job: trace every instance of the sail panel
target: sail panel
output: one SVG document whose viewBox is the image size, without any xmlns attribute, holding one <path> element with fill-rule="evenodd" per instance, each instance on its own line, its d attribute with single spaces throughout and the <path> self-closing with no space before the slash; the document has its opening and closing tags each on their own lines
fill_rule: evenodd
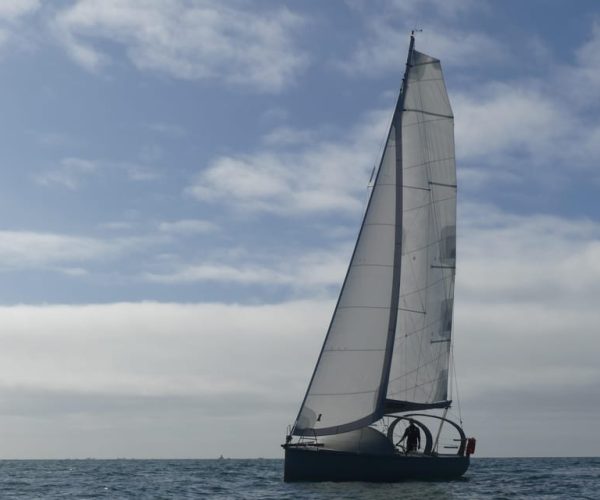
<svg viewBox="0 0 600 500">
<path fill-rule="evenodd" d="M 443 405 L 447 397 L 447 384 L 450 352 L 456 247 L 456 179 L 454 153 L 453 116 L 446 90 L 439 61 L 414 50 L 412 67 L 409 71 L 402 124 L 403 208 L 403 251 L 397 325 L 387 393 L 387 399 L 420 405 Z"/>
<path fill-rule="evenodd" d="M 380 417 L 382 396 L 385 391 L 384 369 L 390 334 L 391 302 L 396 233 L 397 154 L 396 145 L 396 122 L 400 114 L 396 113 L 390 129 L 384 152 L 358 238 L 357 242 L 324 345 L 293 431 L 297 435 L 316 435 L 341 433 L 367 425 Z"/>
</svg>

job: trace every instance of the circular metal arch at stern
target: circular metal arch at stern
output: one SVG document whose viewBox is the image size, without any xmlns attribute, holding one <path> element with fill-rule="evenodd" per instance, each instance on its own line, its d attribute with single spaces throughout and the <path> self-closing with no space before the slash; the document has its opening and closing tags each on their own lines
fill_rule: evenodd
<svg viewBox="0 0 600 500">
<path fill-rule="evenodd" d="M 423 430 L 426 438 L 426 442 L 423 454 L 430 455 L 432 451 L 433 441 L 432 435 L 429 429 L 422 423 L 414 418 L 412 417 L 425 417 L 440 420 L 449 424 L 455 428 L 460 437 L 460 445 L 457 454 L 459 456 L 464 456 L 467 439 L 463 429 L 456 423 L 446 418 L 435 415 L 425 414 L 415 414 L 411 414 L 395 417 L 395 419 L 389 426 L 387 435 L 389 439 L 393 441 L 393 433 L 396 426 L 401 420 L 413 420 L 417 426 Z"/>
</svg>

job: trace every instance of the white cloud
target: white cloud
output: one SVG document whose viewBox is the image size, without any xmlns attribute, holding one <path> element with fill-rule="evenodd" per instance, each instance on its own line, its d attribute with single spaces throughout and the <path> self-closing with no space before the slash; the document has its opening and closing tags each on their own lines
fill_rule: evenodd
<svg viewBox="0 0 600 500">
<path fill-rule="evenodd" d="M 175 124 L 171 123 L 159 122 L 155 122 L 151 123 L 148 123 L 145 125 L 148 129 L 165 136 L 181 138 L 187 135 L 187 131 L 182 126 Z"/>
<path fill-rule="evenodd" d="M 103 163 L 110 168 L 112 166 L 124 170 L 129 180 L 136 181 L 150 181 L 158 179 L 162 177 L 162 173 L 158 169 L 144 165 L 126 162 L 118 162 L 114 163 L 110 162 Z"/>
<path fill-rule="evenodd" d="M 384 136 L 391 117 L 391 111 L 379 112 L 369 114 L 340 140 L 324 140 L 311 142 L 293 151 L 276 148 L 265 148 L 252 154 L 220 157 L 214 160 L 197 176 L 187 192 L 198 199 L 207 202 L 227 201 L 228 205 L 246 210 L 265 211 L 277 213 L 299 213 L 321 211 L 359 212 L 366 198 L 366 185 Z"/>
<path fill-rule="evenodd" d="M 221 453 L 236 456 L 275 456 L 287 425 L 294 417 L 311 371 L 332 306 L 330 302 L 305 301 L 273 305 L 251 306 L 212 304 L 123 303 L 119 304 L 72 306 L 17 306 L 0 308 L 2 359 L 0 366 L 0 411 L 5 419 L 12 418 L 26 431 L 21 447 L 3 446 L 2 456 L 26 456 L 34 440 L 37 448 L 33 456 L 60 456 L 60 451 L 51 450 L 52 432 L 38 438 L 35 428 L 42 423 L 60 433 L 69 456 L 114 456 L 124 449 L 120 456 L 217 456 Z M 161 439 L 146 452 L 145 447 L 133 449 L 127 436 L 129 425 L 120 425 L 121 419 L 138 422 L 152 436 L 160 435 Z M 122 438 L 129 446 L 103 449 L 95 424 Z M 172 430 L 184 426 L 203 441 L 200 447 L 179 441 Z M 257 448 L 246 449 L 252 437 L 239 441 L 239 433 L 250 434 L 261 432 L 262 441 Z M 268 421 L 270 432 L 253 423 L 258 419 Z M 72 421 L 70 428 L 62 429 L 55 419 Z M 83 434 L 86 445 L 80 449 L 76 442 Z M 191 414 L 195 424 L 187 427 Z"/>
<path fill-rule="evenodd" d="M 157 71 L 182 79 L 219 79 L 231 84 L 248 86 L 265 91 L 279 91 L 307 66 L 307 55 L 297 48 L 294 39 L 304 22 L 300 16 L 283 7 L 267 10 L 250 9 L 242 3 L 221 4 L 204 1 L 194 2 L 183 0 L 161 3 L 145 0 L 78 0 L 75 4 L 61 11 L 55 19 L 55 32 L 73 59 L 90 70 L 97 70 L 110 61 L 111 56 L 93 44 L 94 39 L 114 41 L 124 47 L 128 57 L 138 69 Z"/>
<path fill-rule="evenodd" d="M 328 250 L 309 251 L 303 254 L 297 255 L 261 256 L 261 260 L 268 260 L 268 266 L 260 262 L 248 263 L 250 256 L 240 259 L 238 255 L 235 263 L 231 258 L 227 261 L 211 261 L 198 264 L 188 264 L 178 265 L 163 272 L 147 273 L 143 277 L 149 281 L 167 284 L 173 284 L 197 282 L 211 282 L 234 283 L 244 285 L 285 286 L 297 291 L 310 293 L 330 287 L 338 288 L 342 282 L 350 254 L 350 249 L 347 244 Z M 244 263 L 239 262 L 244 259 Z"/>
<path fill-rule="evenodd" d="M 570 91 L 570 98 L 578 101 L 584 107 L 597 106 L 597 97 L 600 86 L 600 20 L 595 19 L 592 25 L 591 34 L 589 38 L 576 52 L 576 57 L 577 65 L 573 68 L 564 67 L 559 69 L 563 74 L 561 80 L 562 85 L 565 85 L 565 89 L 573 89 L 573 82 L 577 82 L 576 91 Z"/>
<path fill-rule="evenodd" d="M 554 100 L 549 99 L 541 90 L 520 85 L 500 84 L 486 85 L 480 92 L 465 93 L 451 96 L 456 119 L 456 133 L 457 155 L 467 159 L 485 157 L 487 161 L 492 161 L 501 153 L 505 155 L 516 152 L 524 153 L 534 161 L 546 162 L 549 156 L 555 156 L 565 144 L 569 141 L 575 118 L 572 114 L 566 113 L 564 108 Z"/>
<path fill-rule="evenodd" d="M 72 190 L 77 190 L 82 184 L 85 178 L 95 174 L 98 170 L 97 163 L 89 160 L 78 158 L 65 158 L 60 161 L 59 166 L 41 173 L 34 176 L 34 180 L 40 184 L 48 186 L 57 185 Z"/>
<path fill-rule="evenodd" d="M 40 8 L 41 4 L 39 0 L 3 0 L 0 4 L 0 49 L 6 49 L 11 45 L 27 45 L 26 36 L 22 35 L 26 31 L 23 24 L 24 19 L 30 17 Z"/>
<path fill-rule="evenodd" d="M 132 222 L 128 221 L 109 221 L 111 222 L 100 223 L 99 227 L 111 230 L 128 230 L 132 228 L 133 226 Z"/>
<path fill-rule="evenodd" d="M 456 16 L 464 14 L 474 10 L 481 9 L 485 3 L 480 1 L 472 0 L 455 0 L 451 2 L 444 0 L 389 0 L 389 8 L 394 9 L 405 15 L 424 11 L 436 16 L 447 18 L 455 18 Z"/>
<path fill-rule="evenodd" d="M 309 130 L 298 130 L 285 126 L 284 126 L 271 130 L 268 134 L 263 137 L 263 142 L 268 145 L 277 146 L 289 146 L 301 144 L 308 144 L 315 141 L 316 139 L 315 133 Z"/>
<path fill-rule="evenodd" d="M 531 300 L 549 303 L 562 302 L 562 306 L 578 307 L 600 293 L 600 226 L 595 222 L 587 219 L 575 220 L 549 215 L 508 215 L 490 207 L 467 204 L 459 207 L 465 240 L 459 243 L 463 261 L 462 272 L 459 276 L 459 284 L 462 292 L 472 298 L 495 299 L 499 297 L 510 304 Z"/>
<path fill-rule="evenodd" d="M 22 17 L 32 13 L 39 9 L 40 5 L 41 5 L 39 0 L 3 0 L 0 4 L 0 20 L 7 21 L 15 21 Z"/>
<path fill-rule="evenodd" d="M 469 92 L 455 93 L 451 96 L 455 117 L 456 149 L 458 163 L 469 167 L 465 173 L 473 180 L 477 175 L 480 181 L 521 181 L 535 177 L 537 183 L 551 183 L 559 180 L 562 186 L 568 177 L 570 169 L 589 169 L 597 167 L 597 158 L 600 151 L 600 126 L 594 116 L 589 117 L 570 102 L 566 95 L 560 97 L 560 87 L 548 86 L 537 80 L 508 83 L 489 83 Z M 584 93 L 590 89 L 581 88 Z"/>
<path fill-rule="evenodd" d="M 58 186 L 74 191 L 78 190 L 85 185 L 86 180 L 101 173 L 105 175 L 111 171 L 123 172 L 130 181 L 151 181 L 161 178 L 162 173 L 156 168 L 141 164 L 124 161 L 116 161 L 94 160 L 79 158 L 62 158 L 58 166 L 41 172 L 33 176 L 33 180 L 38 183 L 45 186 Z"/>
<path fill-rule="evenodd" d="M 159 225 L 159 230 L 163 232 L 179 234 L 194 234 L 212 232 L 218 230 L 218 226 L 215 224 L 209 221 L 197 219 L 185 219 L 171 222 L 161 222 Z"/>
<path fill-rule="evenodd" d="M 386 19 L 377 16 L 368 20 L 367 27 L 368 35 L 360 41 L 353 53 L 347 60 L 335 64 L 350 74 L 358 74 L 370 77 L 377 77 L 387 73 L 397 74 L 399 79 L 404 69 L 408 48 L 410 29 L 406 28 L 399 29 L 389 24 Z M 485 33 L 454 30 L 450 28 L 430 25 L 427 30 L 417 35 L 416 48 L 420 51 L 430 54 L 441 60 L 444 67 L 451 66 L 463 67 L 481 64 L 481 54 L 485 54 L 485 62 L 489 64 L 506 59 L 506 52 L 502 45 Z M 404 52 L 398 48 L 405 48 Z M 444 2 L 449 5 L 453 2 Z"/>
<path fill-rule="evenodd" d="M 80 262 L 117 257 L 140 246 L 140 241 L 135 239 L 127 238 L 107 240 L 44 232 L 18 231 L 5 231 L 0 231 L 0 269 L 12 269 L 37 268 L 73 262 Z M 63 269 L 58 265 L 57 270 Z"/>
</svg>

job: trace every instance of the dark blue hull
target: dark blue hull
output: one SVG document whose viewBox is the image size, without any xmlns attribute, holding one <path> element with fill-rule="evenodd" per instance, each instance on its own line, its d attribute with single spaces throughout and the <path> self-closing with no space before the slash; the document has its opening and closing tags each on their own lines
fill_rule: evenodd
<svg viewBox="0 0 600 500">
<path fill-rule="evenodd" d="M 446 480 L 460 477 L 467 471 L 470 461 L 469 456 L 435 456 L 394 454 L 390 455 L 372 455 L 305 447 L 286 447 L 285 452 L 284 481 L 288 482 L 299 481 L 354 481 L 377 482 L 395 482 L 407 480 Z"/>
</svg>

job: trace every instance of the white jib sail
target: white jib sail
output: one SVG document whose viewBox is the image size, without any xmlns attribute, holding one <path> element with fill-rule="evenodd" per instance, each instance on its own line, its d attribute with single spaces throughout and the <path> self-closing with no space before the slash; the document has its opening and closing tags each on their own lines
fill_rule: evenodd
<svg viewBox="0 0 600 500">
<path fill-rule="evenodd" d="M 386 398 L 423 403 L 445 400 L 446 394 L 452 308 L 455 250 L 456 189 L 452 114 L 442 77 L 439 61 L 412 50 L 411 63 L 406 76 L 404 96 L 396 110 L 356 246 L 322 350 L 293 430 L 295 435 L 317 435 L 341 433 L 367 425 L 380 418 L 384 414 Z"/>
</svg>

